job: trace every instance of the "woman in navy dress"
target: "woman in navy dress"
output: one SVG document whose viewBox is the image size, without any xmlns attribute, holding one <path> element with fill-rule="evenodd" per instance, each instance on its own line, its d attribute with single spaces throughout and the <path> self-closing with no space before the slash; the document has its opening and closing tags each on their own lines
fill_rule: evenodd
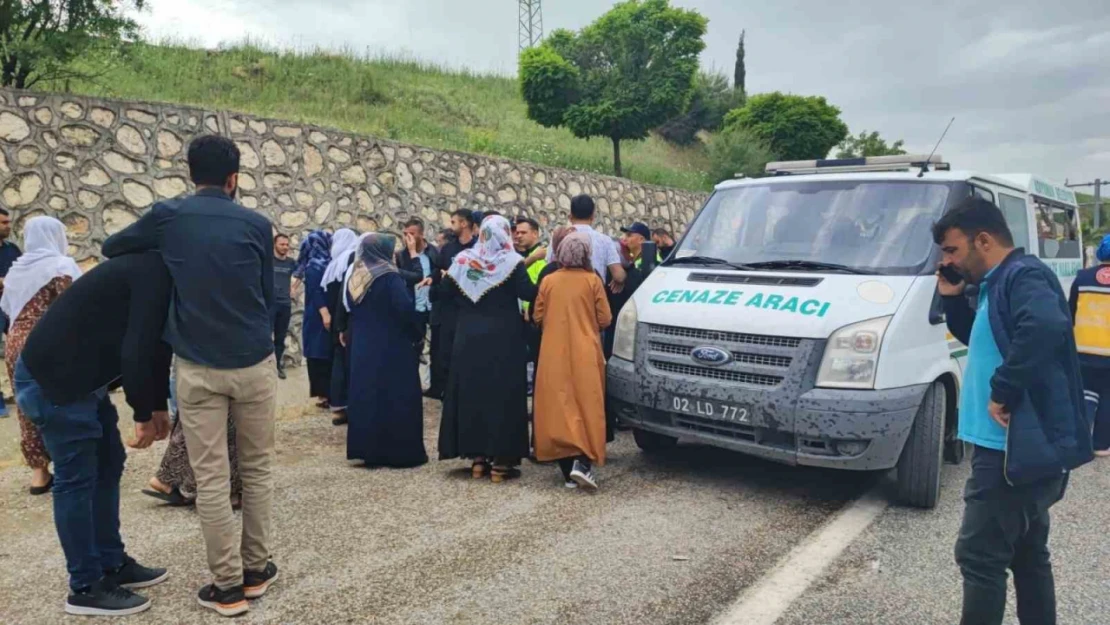
<svg viewBox="0 0 1110 625">
<path fill-rule="evenodd" d="M 318 406 L 326 408 L 329 404 L 331 373 L 333 354 L 333 345 L 330 333 L 330 315 L 328 311 L 326 291 L 322 284 L 325 271 L 330 261 L 331 234 L 320 230 L 310 233 L 302 243 L 294 276 L 303 280 L 305 287 L 305 303 L 302 326 L 302 349 L 307 364 L 311 397 L 318 399 Z"/>
<path fill-rule="evenodd" d="M 393 263 L 395 239 L 385 234 L 369 233 L 360 240 L 354 264 L 348 272 L 344 291 L 345 303 L 349 311 L 347 332 L 344 337 L 350 360 L 347 449 L 348 460 L 365 463 L 369 467 L 409 468 L 425 464 L 428 460 L 424 445 L 422 392 L 419 374 L 419 355 L 413 345 L 420 339 L 420 328 L 411 291 Z"/>
</svg>

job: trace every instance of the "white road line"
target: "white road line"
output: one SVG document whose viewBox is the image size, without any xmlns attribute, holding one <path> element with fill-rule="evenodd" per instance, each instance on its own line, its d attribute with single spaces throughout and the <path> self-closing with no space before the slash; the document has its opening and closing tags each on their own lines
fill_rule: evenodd
<svg viewBox="0 0 1110 625">
<path fill-rule="evenodd" d="M 877 486 L 839 512 L 825 525 L 810 535 L 798 545 L 770 572 L 741 595 L 729 610 L 715 621 L 719 625 L 773 625 L 786 611 L 818 578 L 839 555 L 888 507 L 889 503 Z"/>
</svg>

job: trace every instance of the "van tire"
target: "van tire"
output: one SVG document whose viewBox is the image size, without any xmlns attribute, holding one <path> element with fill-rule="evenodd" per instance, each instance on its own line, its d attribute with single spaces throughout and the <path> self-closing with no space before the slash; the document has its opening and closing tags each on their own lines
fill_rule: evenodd
<svg viewBox="0 0 1110 625">
<path fill-rule="evenodd" d="M 942 382 L 935 382 L 926 392 L 916 415 L 908 438 L 902 451 L 897 467 L 897 494 L 900 502 L 913 507 L 931 509 L 935 507 L 939 497 L 941 472 L 943 461 L 946 406 L 946 390 Z"/>
<path fill-rule="evenodd" d="M 664 435 L 636 428 L 633 432 L 634 439 L 638 447 L 643 451 L 648 453 L 664 451 L 673 448 L 677 445 L 678 439 L 674 437 Z"/>
</svg>

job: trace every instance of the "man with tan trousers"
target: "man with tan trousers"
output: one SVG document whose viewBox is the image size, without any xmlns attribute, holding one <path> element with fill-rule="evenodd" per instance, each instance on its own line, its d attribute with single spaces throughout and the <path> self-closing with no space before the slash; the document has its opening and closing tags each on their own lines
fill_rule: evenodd
<svg viewBox="0 0 1110 625">
<path fill-rule="evenodd" d="M 200 136 L 189 145 L 188 162 L 196 194 L 160 202 L 134 224 L 106 240 L 102 252 L 109 258 L 130 252 L 159 250 L 175 284 L 164 336 L 176 355 L 176 394 L 190 462 L 197 479 L 197 505 L 214 582 L 200 589 L 199 604 L 224 616 L 236 616 L 249 611 L 248 599 L 260 598 L 279 575 L 269 550 L 273 488 L 272 463 L 274 454 L 276 370 L 269 310 L 273 303 L 273 227 L 265 216 L 241 207 L 233 199 L 237 191 L 240 154 L 234 142 L 219 136 Z M 230 503 L 227 428 L 229 410 L 235 422 L 242 484 L 242 532 L 239 536 Z"/>
</svg>

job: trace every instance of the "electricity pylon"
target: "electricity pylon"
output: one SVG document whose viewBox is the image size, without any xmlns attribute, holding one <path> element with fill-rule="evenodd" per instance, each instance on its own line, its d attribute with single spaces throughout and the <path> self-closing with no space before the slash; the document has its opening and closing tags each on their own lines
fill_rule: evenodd
<svg viewBox="0 0 1110 625">
<path fill-rule="evenodd" d="M 519 48 L 521 52 L 539 44 L 543 38 L 543 25 L 541 0 L 519 0 L 519 32 L 518 36 Z"/>
</svg>

